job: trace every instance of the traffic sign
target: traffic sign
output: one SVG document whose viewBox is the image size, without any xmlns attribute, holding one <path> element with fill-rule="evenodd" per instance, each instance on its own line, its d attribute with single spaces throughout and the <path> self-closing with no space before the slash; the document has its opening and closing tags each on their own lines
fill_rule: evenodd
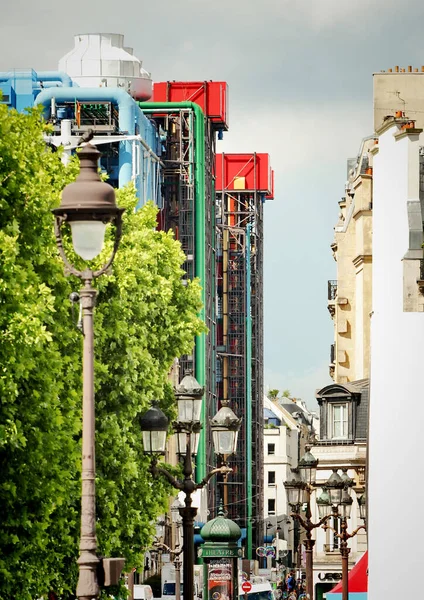
<svg viewBox="0 0 424 600">
<path fill-rule="evenodd" d="M 243 592 L 247 593 L 246 594 L 250 592 L 252 588 L 252 583 L 251 585 L 250 581 L 244 581 L 242 584 L 241 589 L 242 587 Z"/>
</svg>

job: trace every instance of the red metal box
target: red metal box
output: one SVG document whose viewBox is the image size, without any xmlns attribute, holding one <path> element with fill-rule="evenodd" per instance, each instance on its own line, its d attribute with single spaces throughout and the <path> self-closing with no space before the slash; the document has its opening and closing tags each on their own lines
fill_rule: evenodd
<svg viewBox="0 0 424 600">
<path fill-rule="evenodd" d="M 273 172 L 270 165 L 270 158 L 269 154 L 260 153 L 244 154 L 216 154 L 216 191 L 226 190 L 239 191 L 258 191 L 264 193 L 270 200 L 273 196 Z"/>
<path fill-rule="evenodd" d="M 199 82 L 181 82 L 169 81 L 167 82 L 158 82 L 153 84 L 153 96 L 152 101 L 157 102 L 182 102 L 186 101 L 193 102 L 199 105 L 205 114 L 214 124 L 219 129 L 228 130 L 228 86 L 226 82 L 201 81 Z"/>
</svg>

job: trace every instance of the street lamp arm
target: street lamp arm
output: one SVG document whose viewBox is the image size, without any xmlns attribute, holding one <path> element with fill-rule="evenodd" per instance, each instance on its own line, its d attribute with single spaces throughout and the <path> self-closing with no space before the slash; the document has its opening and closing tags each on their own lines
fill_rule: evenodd
<svg viewBox="0 0 424 600">
<path fill-rule="evenodd" d="M 171 549 L 170 547 L 163 543 L 159 542 L 155 542 L 154 544 L 156 547 L 165 549 L 168 552 L 175 557 L 179 556 L 183 551 L 183 550 L 182 546 L 179 550 Z"/>
<path fill-rule="evenodd" d="M 156 477 L 160 474 L 162 474 L 174 488 L 183 491 L 184 487 L 183 483 L 178 480 L 164 468 L 157 465 L 154 460 L 151 464 L 149 469 L 153 476 Z"/>
<path fill-rule="evenodd" d="M 297 513 L 293 513 L 292 512 L 291 517 L 299 521 L 303 528 L 307 531 L 311 531 L 316 528 L 319 527 L 325 523 L 332 515 L 328 515 L 322 518 L 316 523 L 311 522 L 309 519 L 305 520 Z M 324 527 L 328 527 L 330 526 L 326 526 Z"/>
<path fill-rule="evenodd" d="M 195 485 L 195 489 L 202 489 L 209 481 L 213 476 L 219 473 L 224 474 L 232 473 L 233 469 L 224 465 L 224 466 L 214 469 L 207 474 L 200 482 Z"/>
<path fill-rule="evenodd" d="M 95 278 L 107 272 L 113 262 L 119 246 L 122 235 L 122 213 L 118 213 L 113 222 L 115 223 L 116 228 L 114 246 L 110 257 L 103 267 L 99 270 L 94 272 L 93 275 Z"/>
<path fill-rule="evenodd" d="M 343 541 L 347 541 L 347 540 L 356 536 L 358 532 L 362 529 L 366 529 L 367 528 L 363 525 L 360 526 L 352 532 L 350 533 L 346 530 L 344 530 L 340 533 L 338 533 L 336 529 L 329 525 L 325 525 L 323 528 L 326 530 L 329 529 L 333 531 L 336 537 Z"/>
<path fill-rule="evenodd" d="M 354 532 L 348 533 L 346 530 L 346 539 L 349 539 L 356 536 L 357 534 L 361 529 L 366 530 L 366 526 L 365 525 L 361 525 L 353 531 Z"/>
<path fill-rule="evenodd" d="M 54 221 L 54 228 L 56 240 L 57 247 L 60 255 L 64 263 L 65 267 L 65 274 L 68 273 L 73 275 L 81 279 L 83 274 L 75 268 L 68 260 L 63 246 L 63 241 L 61 233 L 61 226 L 65 220 L 62 216 L 57 216 Z"/>
</svg>

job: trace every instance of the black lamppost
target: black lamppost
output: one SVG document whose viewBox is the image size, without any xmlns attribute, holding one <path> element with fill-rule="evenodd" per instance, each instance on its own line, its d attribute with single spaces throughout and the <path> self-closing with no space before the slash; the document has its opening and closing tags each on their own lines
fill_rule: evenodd
<svg viewBox="0 0 424 600">
<path fill-rule="evenodd" d="M 298 469 L 300 476 L 294 471 L 292 481 L 284 482 L 288 498 L 288 502 L 292 508 L 292 512 L 291 516 L 298 521 L 306 532 L 306 538 L 303 542 L 306 553 L 306 591 L 311 600 L 313 600 L 313 549 L 316 541 L 312 537 L 312 532 L 315 528 L 319 527 L 329 519 L 330 514 L 320 515 L 320 519 L 317 523 L 313 523 L 311 519 L 312 515 L 310 502 L 311 498 L 311 494 L 316 485 L 316 472 L 318 461 L 310 452 L 310 447 L 306 447 L 305 455 L 301 458 L 298 464 Z M 305 518 L 301 517 L 300 510 L 303 504 L 306 504 Z"/>
<path fill-rule="evenodd" d="M 194 551 L 194 521 L 197 511 L 192 505 L 192 494 L 197 490 L 203 488 L 214 475 L 218 473 L 226 474 L 232 471 L 225 463 L 222 467 L 211 470 L 199 484 L 193 480 L 193 467 L 192 456 L 196 455 L 201 427 L 200 418 L 202 401 L 204 390 L 189 371 L 175 390 L 178 407 L 178 421 L 173 425 L 177 438 L 177 452 L 183 459 L 183 481 L 178 480 L 164 468 L 158 465 L 158 457 L 165 453 L 166 439 L 168 428 L 168 421 L 166 417 L 158 407 L 153 407 L 144 415 L 140 419 L 140 427 L 143 433 L 144 452 L 153 456 L 150 468 L 151 473 L 156 477 L 162 475 L 177 489 L 185 493 L 185 505 L 179 509 L 183 524 L 183 587 L 185 600 L 192 600 L 194 596 L 194 579 L 193 574 L 195 558 Z M 223 406 L 211 421 L 211 428 L 215 452 L 219 456 L 226 457 L 235 453 L 240 421 L 229 407 Z"/>
<path fill-rule="evenodd" d="M 98 160 L 101 155 L 94 145 L 86 144 L 77 155 L 80 161 L 80 172 L 75 182 L 66 186 L 62 193 L 62 200 L 59 208 L 54 209 L 56 242 L 67 272 L 81 279 L 84 285 L 79 294 L 82 310 L 83 356 L 83 399 L 82 422 L 82 479 L 80 555 L 78 559 L 79 575 L 76 593 L 79 600 L 91 600 L 99 596 L 99 587 L 97 579 L 97 568 L 99 561 L 96 553 L 97 547 L 95 525 L 96 521 L 95 500 L 95 414 L 94 391 L 94 346 L 93 321 L 95 302 L 97 292 L 93 286 L 93 280 L 106 272 L 113 262 L 121 237 L 122 217 L 123 209 L 117 208 L 114 190 L 108 183 L 102 182 L 98 173 Z M 109 258 L 99 270 L 85 269 L 81 271 L 71 264 L 67 257 L 63 246 L 62 227 L 65 222 L 70 224 L 72 236 L 72 241 L 75 253 L 85 260 L 91 260 L 100 254 L 103 246 L 106 223 L 114 223 L 116 227 L 114 247 Z"/>
<path fill-rule="evenodd" d="M 335 492 L 337 488 L 337 498 L 335 495 L 327 504 L 328 511 L 330 502 L 334 505 L 334 517 L 340 518 L 340 533 L 332 527 L 326 524 L 322 527 L 325 529 L 331 529 L 336 537 L 340 539 L 340 552 L 342 560 L 342 600 L 348 600 L 349 595 L 348 574 L 348 560 L 350 552 L 348 545 L 348 540 L 356 535 L 362 529 L 366 529 L 365 525 L 361 525 L 352 532 L 348 532 L 347 520 L 350 519 L 353 502 L 351 495 L 351 489 L 354 483 L 347 475 L 347 469 L 344 469 L 342 477 L 338 477 L 340 481 L 336 482 L 333 474 L 325 485 Z M 365 492 L 358 500 L 360 514 L 360 518 L 365 519 L 366 499 Z M 333 477 L 333 483 L 331 484 L 331 477 Z"/>
</svg>

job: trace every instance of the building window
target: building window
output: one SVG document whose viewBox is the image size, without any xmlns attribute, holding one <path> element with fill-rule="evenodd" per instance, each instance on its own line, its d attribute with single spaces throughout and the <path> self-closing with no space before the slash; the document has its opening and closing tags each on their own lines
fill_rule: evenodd
<svg viewBox="0 0 424 600">
<path fill-rule="evenodd" d="M 330 521 L 330 525 L 335 531 L 327 529 L 326 536 L 326 543 L 324 547 L 325 552 L 329 553 L 339 551 L 339 545 L 340 541 L 335 532 L 340 533 L 340 523 L 338 518 L 331 517 Z"/>
<path fill-rule="evenodd" d="M 330 417 L 329 421 L 331 426 L 331 438 L 336 439 L 348 439 L 348 406 L 347 402 L 342 404 L 330 404 Z"/>
<path fill-rule="evenodd" d="M 275 499 L 268 499 L 268 515 L 275 515 Z"/>
<path fill-rule="evenodd" d="M 268 455 L 275 455 L 275 444 L 268 444 L 267 448 L 268 452 Z"/>
<path fill-rule="evenodd" d="M 275 484 L 275 471 L 269 471 L 268 474 L 268 485 L 274 486 Z"/>
</svg>

